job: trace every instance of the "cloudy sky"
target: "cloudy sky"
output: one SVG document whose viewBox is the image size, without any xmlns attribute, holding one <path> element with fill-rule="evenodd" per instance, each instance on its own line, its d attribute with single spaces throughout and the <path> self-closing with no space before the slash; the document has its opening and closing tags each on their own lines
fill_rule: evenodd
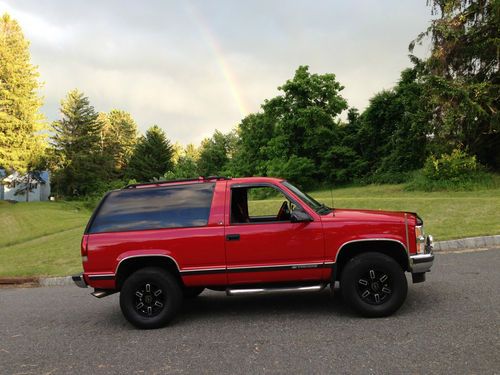
<svg viewBox="0 0 500 375">
<path fill-rule="evenodd" d="M 32 62 L 39 66 L 45 103 L 43 111 L 49 121 L 57 119 L 59 102 L 70 89 L 77 88 L 84 92 L 98 112 L 118 108 L 131 112 L 142 131 L 154 123 L 160 125 L 172 140 L 183 143 L 198 142 L 218 129 L 225 132 L 234 127 L 245 114 L 258 111 L 263 100 L 278 94 L 277 87 L 293 76 L 298 65 L 308 65 L 313 73 L 334 73 L 345 87 L 343 94 L 351 105 L 363 110 L 372 94 L 395 85 L 402 69 L 410 65 L 407 48 L 410 41 L 428 26 L 431 16 L 425 0 L 398 0 L 320 1 L 268 0 L 236 1 L 232 0 L 130 1 L 0 0 L 0 13 L 8 12 L 19 22 L 31 44 Z M 419 54 L 427 53 L 423 47 Z"/>
</svg>

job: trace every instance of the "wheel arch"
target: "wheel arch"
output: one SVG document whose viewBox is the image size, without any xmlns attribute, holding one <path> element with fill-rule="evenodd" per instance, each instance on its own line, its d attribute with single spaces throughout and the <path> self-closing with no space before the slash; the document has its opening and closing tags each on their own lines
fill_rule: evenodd
<svg viewBox="0 0 500 375">
<path fill-rule="evenodd" d="M 150 267 L 158 267 L 164 269 L 177 278 L 181 285 L 183 285 L 182 279 L 180 275 L 179 267 L 175 259 L 167 255 L 161 254 L 147 254 L 143 255 L 133 255 L 125 257 L 119 261 L 115 271 L 116 289 L 120 290 L 125 280 L 133 273 L 141 268 Z"/>
<path fill-rule="evenodd" d="M 340 247 L 337 253 L 334 265 L 335 272 L 333 276 L 334 280 L 339 280 L 344 266 L 346 265 L 349 260 L 360 254 L 368 252 L 376 252 L 384 254 L 394 259 L 401 267 L 405 271 L 409 271 L 409 266 L 408 253 L 406 247 L 401 241 L 390 239 L 365 239 L 346 242 Z"/>
</svg>

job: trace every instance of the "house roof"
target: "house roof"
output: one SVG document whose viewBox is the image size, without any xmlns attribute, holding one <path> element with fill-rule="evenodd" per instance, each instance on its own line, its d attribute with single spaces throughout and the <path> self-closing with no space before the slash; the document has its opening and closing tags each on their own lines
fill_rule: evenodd
<svg viewBox="0 0 500 375">
<path fill-rule="evenodd" d="M 2 179 L 2 182 L 7 183 L 13 182 L 20 183 L 27 183 L 29 178 L 29 182 L 37 182 L 41 184 L 46 184 L 49 179 L 49 171 L 36 171 L 30 172 L 26 174 L 21 174 L 17 171 Z"/>
</svg>

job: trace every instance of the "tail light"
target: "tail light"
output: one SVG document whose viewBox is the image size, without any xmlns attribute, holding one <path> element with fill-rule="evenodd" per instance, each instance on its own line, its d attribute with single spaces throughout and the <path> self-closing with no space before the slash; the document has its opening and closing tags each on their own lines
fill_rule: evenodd
<svg viewBox="0 0 500 375">
<path fill-rule="evenodd" d="M 82 262 L 86 262 L 88 259 L 88 235 L 83 235 L 81 243 L 81 250 Z"/>
</svg>

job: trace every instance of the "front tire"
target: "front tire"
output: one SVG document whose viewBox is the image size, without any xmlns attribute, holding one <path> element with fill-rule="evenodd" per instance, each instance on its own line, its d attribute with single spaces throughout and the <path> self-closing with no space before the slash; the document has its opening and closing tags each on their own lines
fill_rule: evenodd
<svg viewBox="0 0 500 375">
<path fill-rule="evenodd" d="M 120 295 L 120 305 L 123 315 L 130 323 L 139 328 L 145 329 L 158 328 L 164 326 L 174 318 L 180 307 L 182 302 L 182 291 L 179 283 L 173 275 L 160 268 L 152 267 L 146 267 L 135 272 L 125 280 Z"/>
<path fill-rule="evenodd" d="M 351 259 L 342 270 L 340 287 L 344 301 L 353 309 L 362 315 L 368 317 L 381 317 L 388 316 L 398 310 L 406 299 L 408 286 L 404 271 L 398 263 L 392 258 L 381 253 L 369 252 L 357 256 Z"/>
</svg>

